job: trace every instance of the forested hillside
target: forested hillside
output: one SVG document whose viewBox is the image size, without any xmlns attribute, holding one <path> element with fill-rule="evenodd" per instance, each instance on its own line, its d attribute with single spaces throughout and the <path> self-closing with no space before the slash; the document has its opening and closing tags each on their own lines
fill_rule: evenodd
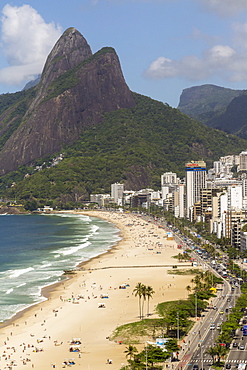
<svg viewBox="0 0 247 370">
<path fill-rule="evenodd" d="M 51 157 L 37 160 L 32 167 L 23 167 L 1 178 L 1 191 L 9 197 L 20 199 L 24 202 L 33 199 L 37 200 L 39 204 L 50 204 L 54 206 L 67 206 L 88 198 L 91 193 L 104 192 L 110 192 L 110 184 L 116 182 L 124 182 L 126 189 L 138 190 L 144 187 L 160 189 L 160 175 L 166 171 L 173 171 L 184 177 L 184 166 L 187 161 L 203 159 L 209 166 L 222 155 L 238 153 L 247 147 L 247 141 L 214 129 L 209 128 L 193 120 L 178 110 L 167 105 L 138 94 L 133 94 L 136 104 L 133 108 L 122 109 L 104 115 L 104 119 L 95 127 L 88 128 L 79 139 L 72 145 L 63 149 L 64 159 L 54 167 L 48 168 Z M 42 172 L 34 170 L 37 164 L 41 165 L 45 161 Z M 16 181 L 16 185 L 11 187 L 12 181 Z M 28 172 L 31 176 L 23 179 Z"/>
</svg>

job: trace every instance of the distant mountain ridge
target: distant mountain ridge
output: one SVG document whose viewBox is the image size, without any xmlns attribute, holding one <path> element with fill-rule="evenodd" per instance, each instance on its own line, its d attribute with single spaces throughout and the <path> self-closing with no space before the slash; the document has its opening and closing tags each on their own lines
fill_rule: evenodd
<svg viewBox="0 0 247 370">
<path fill-rule="evenodd" d="M 247 96 L 246 90 L 235 90 L 213 85 L 204 85 L 200 86 L 196 86 L 183 90 L 178 107 L 180 111 L 201 122 L 210 127 L 216 128 L 239 136 L 247 140 Z"/>
<path fill-rule="evenodd" d="M 235 90 L 214 85 L 210 84 L 204 84 L 206 85 L 196 86 L 184 89 L 180 97 L 178 108 L 180 111 L 190 116 L 197 117 L 204 114 L 214 112 L 221 110 L 225 110 L 229 103 L 236 97 L 242 94 L 244 92 L 241 90 Z"/>
</svg>

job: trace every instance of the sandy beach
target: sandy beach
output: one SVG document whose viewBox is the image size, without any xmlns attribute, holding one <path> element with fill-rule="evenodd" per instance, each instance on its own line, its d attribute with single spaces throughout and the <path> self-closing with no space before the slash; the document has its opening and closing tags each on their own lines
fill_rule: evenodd
<svg viewBox="0 0 247 370">
<path fill-rule="evenodd" d="M 82 213 L 89 215 L 106 219 L 115 224 L 121 232 L 122 240 L 108 252 L 83 264 L 72 278 L 49 288 L 44 292 L 49 298 L 45 301 L 32 307 L 0 327 L 0 369 L 46 369 L 53 368 L 60 369 L 69 367 L 64 362 L 74 361 L 72 369 L 104 369 L 109 367 L 113 370 L 119 370 L 123 364 L 128 364 L 124 352 L 126 345 L 108 339 L 114 330 L 120 325 L 139 320 L 138 298 L 134 296 L 133 290 L 138 282 L 152 286 L 155 293 L 150 301 L 150 312 L 155 316 L 155 308 L 159 302 L 187 298 L 186 286 L 190 284 L 191 276 L 171 275 L 167 273 L 171 266 L 180 264 L 171 257 L 179 253 L 175 240 L 166 240 L 166 231 L 153 222 L 149 222 L 136 215 L 113 212 L 90 211 Z M 72 339 L 80 339 L 80 352 L 70 352 Z M 111 365 L 107 364 L 107 359 L 113 360 Z M 124 289 L 119 289 L 123 285 Z"/>
</svg>

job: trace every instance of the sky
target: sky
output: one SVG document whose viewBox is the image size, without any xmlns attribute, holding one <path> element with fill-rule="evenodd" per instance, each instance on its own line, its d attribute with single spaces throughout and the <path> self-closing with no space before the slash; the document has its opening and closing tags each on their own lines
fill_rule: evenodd
<svg viewBox="0 0 247 370">
<path fill-rule="evenodd" d="M 74 27 L 84 36 L 94 53 L 106 46 L 114 47 L 118 55 L 126 82 L 131 90 L 168 104 L 173 107 L 177 107 L 183 89 L 204 84 L 210 84 L 235 89 L 247 89 L 247 0 L 41 0 L 31 0 L 26 2 L 15 0 L 9 2 L 1 1 L 0 14 L 0 94 L 21 91 L 25 84 L 41 73 L 48 54 L 58 39 L 67 28 Z"/>
</svg>

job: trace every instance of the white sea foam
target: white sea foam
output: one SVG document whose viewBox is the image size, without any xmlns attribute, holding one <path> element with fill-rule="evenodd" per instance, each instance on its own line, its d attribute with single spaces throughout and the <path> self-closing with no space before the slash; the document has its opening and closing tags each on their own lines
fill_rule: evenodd
<svg viewBox="0 0 247 370">
<path fill-rule="evenodd" d="M 26 285 L 25 281 L 24 283 L 22 283 L 16 286 L 18 287 L 15 288 L 18 288 Z"/>
<path fill-rule="evenodd" d="M 87 247 L 92 243 L 88 242 L 85 242 L 85 243 L 75 246 L 67 248 L 64 248 L 59 251 L 60 253 L 60 255 L 65 256 L 74 254 L 80 250 L 85 248 Z M 56 254 L 58 252 L 57 250 Z"/>
<path fill-rule="evenodd" d="M 29 268 L 14 270 L 9 270 L 9 278 L 15 278 L 27 273 L 34 270 L 34 268 L 32 267 L 27 267 Z"/>
<path fill-rule="evenodd" d="M 43 269 L 49 267 L 53 266 L 52 265 L 51 263 L 45 263 L 43 264 L 38 268 Z"/>
<path fill-rule="evenodd" d="M 53 215 L 54 219 L 49 221 L 43 219 L 41 223 L 38 217 L 51 217 L 47 215 L 35 217 L 38 221 L 37 223 L 33 222 L 35 232 L 31 240 L 32 242 L 24 253 L 21 248 L 20 259 L 16 258 L 1 265 L 0 280 L 1 278 L 0 291 L 0 322 L 12 317 L 17 312 L 21 310 L 45 299 L 41 294 L 42 287 L 43 288 L 67 278 L 63 275 L 64 269 L 71 269 L 76 267 L 78 263 L 87 260 L 103 253 L 113 245 L 120 239 L 117 229 L 113 228 L 111 224 L 96 218 L 90 218 L 89 216 L 64 214 L 59 216 L 64 220 L 55 219 L 59 215 Z M 18 221 L 15 225 L 19 226 L 19 220 L 25 219 L 23 228 L 27 225 L 26 220 L 27 216 L 19 216 Z M 46 235 L 43 231 L 47 224 L 50 232 Z M 37 235 L 41 235 L 41 239 L 37 238 Z M 46 239 L 42 241 L 43 234 Z M 31 221 L 35 216 L 30 216 Z M 27 242 L 28 245 L 29 240 L 24 238 Z M 16 248 L 16 243 L 12 245 Z"/>
</svg>

